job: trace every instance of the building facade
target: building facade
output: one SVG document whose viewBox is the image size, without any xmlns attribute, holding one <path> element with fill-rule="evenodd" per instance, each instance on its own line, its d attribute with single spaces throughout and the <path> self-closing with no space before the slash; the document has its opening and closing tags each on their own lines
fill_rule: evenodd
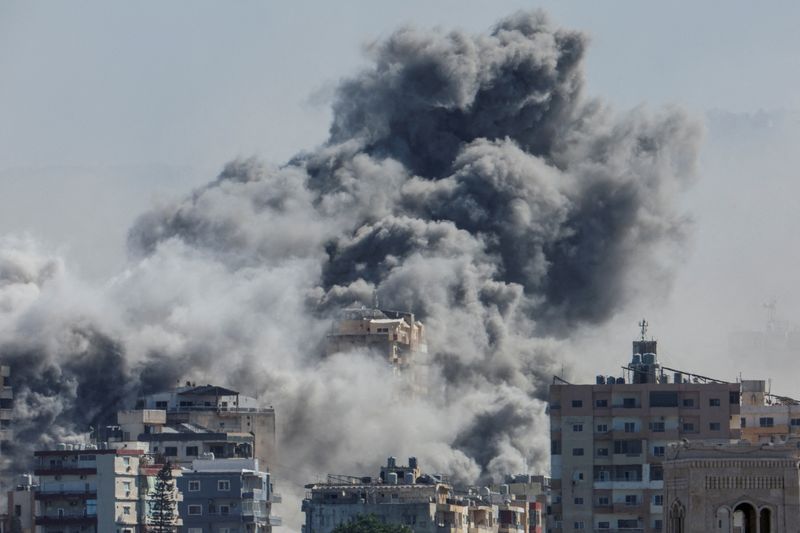
<svg viewBox="0 0 800 533">
<path fill-rule="evenodd" d="M 12 422 L 13 396 L 13 390 L 11 384 L 11 380 L 10 367 L 6 365 L 0 365 L 0 380 L 2 380 L 2 387 L 0 387 L 0 456 L 2 456 L 9 442 L 13 441 Z"/>
<path fill-rule="evenodd" d="M 689 441 L 673 444 L 668 450 L 665 465 L 665 524 L 667 533 L 703 533 L 711 531 L 722 533 L 780 533 L 797 531 L 800 524 L 800 479 L 798 467 L 800 463 L 800 440 L 794 438 L 780 444 L 740 442 L 726 444 Z"/>
<path fill-rule="evenodd" d="M 668 443 L 685 438 L 712 440 L 723 442 L 739 438 L 740 411 L 739 384 L 722 382 L 679 372 L 668 375 L 658 361 L 656 340 L 645 340 L 643 327 L 642 338 L 633 342 L 633 357 L 625 368 L 627 377 L 598 377 L 594 385 L 577 385 L 564 382 L 554 383 L 550 388 L 552 504 L 550 525 L 554 531 L 604 530 L 661 531 L 664 527 L 663 482 L 663 463 Z"/>
<path fill-rule="evenodd" d="M 236 391 L 218 386 L 206 385 L 197 386 L 187 382 L 186 387 L 179 387 L 172 391 L 150 395 L 140 399 L 136 410 L 157 410 L 166 412 L 166 424 L 173 426 L 189 424 L 207 429 L 211 432 L 228 434 L 246 440 L 246 435 L 252 435 L 254 450 L 250 456 L 258 459 L 262 466 L 269 466 L 276 458 L 275 412 L 272 407 L 261 407 L 256 399 L 242 395 Z M 222 456 L 238 456 L 234 454 L 218 454 Z M 227 444 L 242 444 L 232 441 Z M 132 434 L 133 441 L 138 438 Z"/>
<path fill-rule="evenodd" d="M 97 449 L 93 446 L 61 445 L 63 449 L 35 452 L 36 464 L 35 474 L 39 477 L 39 485 L 34 494 L 36 505 L 35 523 L 37 533 L 144 533 L 149 522 L 149 501 L 152 497 L 155 473 L 162 466 L 154 464 L 142 449 Z M 181 499 L 175 486 L 172 496 L 176 502 Z M 179 471 L 173 469 L 173 475 L 179 475 Z M 180 520 L 176 519 L 175 525 L 180 527 Z"/>
<path fill-rule="evenodd" d="M 185 470 L 179 481 L 179 488 L 183 496 L 179 509 L 186 533 L 263 533 L 272 531 L 272 527 L 280 525 L 280 519 L 272 514 L 272 505 L 280 499 L 274 494 L 270 474 L 259 470 L 258 461 L 253 459 L 211 459 L 194 461 L 191 469 Z"/>
<path fill-rule="evenodd" d="M 339 316 L 326 340 L 326 355 L 358 349 L 367 349 L 377 352 L 396 368 L 404 369 L 411 365 L 416 353 L 427 353 L 427 348 L 424 325 L 414 317 L 413 313 L 362 307 L 345 309 L 341 311 Z"/>
<path fill-rule="evenodd" d="M 456 533 L 490 533 L 499 531 L 498 507 L 477 495 L 457 495 L 452 486 L 440 478 L 422 474 L 413 456 L 407 466 L 399 465 L 391 456 L 377 478 L 367 477 L 329 476 L 328 482 L 306 485 L 307 492 L 302 507 L 306 517 L 303 533 L 329 533 L 339 525 L 350 522 L 360 515 L 374 515 L 384 523 L 407 525 L 416 533 L 437 533 L 445 531 Z M 508 507 L 506 516 L 506 532 L 516 521 L 525 520 L 519 517 L 525 510 L 518 507 Z M 512 529 L 519 532 L 525 529 Z"/>
</svg>

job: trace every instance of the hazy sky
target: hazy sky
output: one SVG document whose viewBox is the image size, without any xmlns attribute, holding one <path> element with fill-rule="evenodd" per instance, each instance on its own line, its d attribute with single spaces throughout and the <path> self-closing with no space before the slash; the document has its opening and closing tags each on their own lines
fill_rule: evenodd
<svg viewBox="0 0 800 533">
<path fill-rule="evenodd" d="M 672 364 L 731 379 L 737 373 L 775 379 L 776 390 L 800 396 L 785 368 L 800 370 L 799 360 L 760 353 L 749 359 L 725 359 L 729 331 L 762 327 L 765 301 L 776 297 L 781 316 L 792 323 L 800 309 L 796 228 L 798 224 L 797 150 L 800 73 L 800 33 L 796 29 L 800 6 L 795 1 L 756 5 L 748 2 L 702 3 L 466 1 L 342 2 L 102 2 L 40 3 L 4 1 L 0 10 L 0 234 L 28 232 L 64 253 L 86 277 L 101 279 L 114 274 L 125 262 L 125 235 L 133 218 L 155 202 L 168 200 L 210 180 L 225 162 L 237 156 L 257 155 L 276 164 L 323 141 L 330 118 L 328 99 L 335 82 L 364 65 L 364 46 L 404 24 L 483 31 L 501 17 L 521 8 L 544 7 L 558 24 L 588 32 L 592 41 L 586 60 L 587 94 L 605 99 L 621 110 L 637 106 L 681 105 L 703 120 L 709 111 L 720 110 L 709 124 L 698 183 L 684 195 L 685 207 L 694 220 L 694 229 L 669 299 L 644 294 L 609 326 L 587 336 L 587 358 L 596 362 L 575 368 L 583 377 L 610 372 L 627 357 L 637 318 L 646 314 L 662 344 L 662 357 Z"/>
</svg>

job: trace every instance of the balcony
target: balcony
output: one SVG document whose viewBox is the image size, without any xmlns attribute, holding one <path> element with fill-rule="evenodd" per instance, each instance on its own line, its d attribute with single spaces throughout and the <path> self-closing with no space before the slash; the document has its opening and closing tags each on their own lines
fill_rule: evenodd
<svg viewBox="0 0 800 533">
<path fill-rule="evenodd" d="M 43 516 L 35 518 L 35 524 L 43 526 L 79 525 L 96 524 L 97 520 L 96 514 L 90 515 L 86 514 L 74 515 L 65 514 L 60 516 Z"/>
<path fill-rule="evenodd" d="M 44 501 L 48 501 L 71 498 L 89 499 L 93 499 L 97 497 L 97 493 L 96 489 L 82 490 L 68 488 L 60 491 L 54 490 L 48 490 L 44 491 L 40 490 L 36 491 L 34 496 L 36 500 Z"/>
<path fill-rule="evenodd" d="M 64 465 L 52 465 L 50 466 L 41 466 L 34 469 L 34 474 L 38 476 L 70 475 L 96 475 L 96 468 L 80 468 L 76 466 Z"/>
<path fill-rule="evenodd" d="M 613 512 L 621 514 L 640 514 L 645 511 L 643 502 L 637 501 L 636 503 L 614 502 L 613 507 Z"/>
</svg>

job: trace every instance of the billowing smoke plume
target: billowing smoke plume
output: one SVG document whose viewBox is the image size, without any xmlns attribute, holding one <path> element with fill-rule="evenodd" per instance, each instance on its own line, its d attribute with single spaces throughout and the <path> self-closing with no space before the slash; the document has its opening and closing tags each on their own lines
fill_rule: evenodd
<svg viewBox="0 0 800 533">
<path fill-rule="evenodd" d="M 182 201 L 142 215 L 129 234 L 130 267 L 102 288 L 81 287 L 56 259 L 43 259 L 24 243 L 4 242 L 0 274 L 1 350 L 12 363 L 18 394 L 16 413 L 31 437 L 39 432 L 45 440 L 85 429 L 139 392 L 163 389 L 187 377 L 234 387 L 277 407 L 282 458 L 272 468 L 285 487 L 313 480 L 326 471 L 369 473 L 386 454 L 418 455 L 426 469 L 443 471 L 469 482 L 521 471 L 547 471 L 548 437 L 543 400 L 549 380 L 562 365 L 563 338 L 570 329 L 602 323 L 622 307 L 640 280 L 668 282 L 670 267 L 665 251 L 681 243 L 685 221 L 676 213 L 674 196 L 692 175 L 699 128 L 677 110 L 654 115 L 638 109 L 621 116 L 582 95 L 584 35 L 554 27 L 542 13 L 519 13 L 501 21 L 487 36 L 402 29 L 368 49 L 372 65 L 337 88 L 329 141 L 277 168 L 250 159 L 229 163 L 217 179 Z M 385 363 L 360 352 L 322 358 L 320 346 L 335 310 L 354 302 L 369 304 L 376 290 L 383 307 L 415 311 L 428 330 L 430 395 L 405 399 Z"/>
</svg>

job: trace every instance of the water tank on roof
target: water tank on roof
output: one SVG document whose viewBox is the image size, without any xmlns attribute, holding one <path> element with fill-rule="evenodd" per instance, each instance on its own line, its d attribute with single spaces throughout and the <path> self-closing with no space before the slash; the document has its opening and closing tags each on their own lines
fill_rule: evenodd
<svg viewBox="0 0 800 533">
<path fill-rule="evenodd" d="M 390 456 L 387 461 L 388 466 L 389 468 L 393 468 L 396 467 L 396 459 L 394 456 Z"/>
<path fill-rule="evenodd" d="M 67 448 L 66 444 L 64 443 L 58 443 L 56 449 L 59 451 L 65 451 Z"/>
<path fill-rule="evenodd" d="M 605 377 L 601 375 L 597 375 L 596 378 L 596 384 L 601 385 L 605 384 Z"/>
<path fill-rule="evenodd" d="M 491 495 L 491 490 L 487 487 L 482 487 L 480 490 L 480 494 L 482 498 L 487 499 L 489 499 Z"/>
<path fill-rule="evenodd" d="M 415 480 L 414 473 L 412 472 L 406 472 L 404 478 L 404 483 L 407 484 L 414 484 Z"/>
<path fill-rule="evenodd" d="M 505 496 L 509 494 L 509 486 L 506 484 L 504 484 L 500 486 L 500 494 Z"/>
<path fill-rule="evenodd" d="M 398 483 L 398 477 L 397 473 L 393 472 L 392 472 L 388 474 L 387 479 L 388 484 L 395 485 Z"/>
<path fill-rule="evenodd" d="M 636 353 L 638 354 L 633 354 L 632 359 L 632 363 L 633 365 L 637 365 L 642 363 L 642 358 L 641 354 L 640 354 Z"/>
<path fill-rule="evenodd" d="M 624 384 L 625 382 L 625 381 L 624 377 L 619 377 L 617 378 L 616 379 L 616 384 Z"/>
<path fill-rule="evenodd" d="M 650 365 L 654 364 L 656 359 L 656 355 L 653 353 L 646 353 L 642 355 L 642 360 L 644 364 L 648 364 Z"/>
<path fill-rule="evenodd" d="M 409 460 L 409 467 L 413 469 L 417 468 L 418 464 L 417 459 L 416 457 L 409 457 L 408 462 Z"/>
<path fill-rule="evenodd" d="M 674 383 L 679 384 L 683 382 L 682 372 L 675 372 L 674 375 Z"/>
<path fill-rule="evenodd" d="M 614 385 L 616 383 L 616 379 L 612 376 L 608 376 L 606 383 L 610 385 Z"/>
</svg>

